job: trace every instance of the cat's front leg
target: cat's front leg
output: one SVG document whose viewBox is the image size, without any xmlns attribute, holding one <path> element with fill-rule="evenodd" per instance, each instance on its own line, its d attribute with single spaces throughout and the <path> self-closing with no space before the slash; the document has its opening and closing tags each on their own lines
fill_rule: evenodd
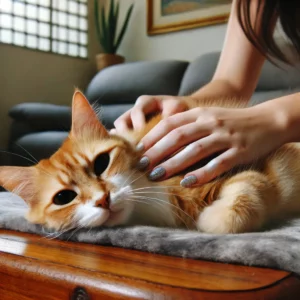
<svg viewBox="0 0 300 300">
<path fill-rule="evenodd" d="M 200 214 L 197 221 L 197 226 L 200 231 L 210 233 L 226 234 L 229 233 L 241 233 L 259 230 L 265 223 L 268 219 L 269 213 L 272 208 L 270 207 L 272 200 L 276 206 L 276 202 L 274 198 L 274 190 L 264 175 L 260 173 L 252 171 L 247 171 L 234 176 L 227 181 L 221 190 L 217 200 L 203 210 Z"/>
</svg>

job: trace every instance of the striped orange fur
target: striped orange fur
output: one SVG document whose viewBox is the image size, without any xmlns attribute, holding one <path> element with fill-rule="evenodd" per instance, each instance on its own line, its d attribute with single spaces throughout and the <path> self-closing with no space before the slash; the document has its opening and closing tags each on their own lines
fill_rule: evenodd
<svg viewBox="0 0 300 300">
<path fill-rule="evenodd" d="M 259 230 L 270 221 L 288 218 L 300 214 L 300 202 L 297 198 L 300 194 L 300 147 L 296 144 L 290 144 L 282 147 L 254 166 L 226 174 L 202 186 L 189 189 L 182 188 L 179 183 L 183 177 L 181 174 L 160 182 L 150 182 L 147 178 L 147 174 L 136 170 L 136 165 L 141 155 L 134 149 L 140 139 L 160 121 L 160 115 L 152 118 L 142 132 L 130 131 L 121 136 L 109 134 L 101 123 L 82 93 L 76 90 L 73 96 L 72 111 L 72 128 L 70 134 L 58 151 L 48 158 L 31 167 L 0 167 L 0 185 L 17 194 L 27 202 L 29 208 L 27 218 L 31 222 L 61 231 L 80 227 L 111 226 L 122 225 L 129 226 L 138 224 L 146 225 L 189 228 L 212 233 L 237 233 Z M 239 107 L 240 101 L 228 101 L 215 100 L 191 104 L 195 106 L 222 106 Z"/>
</svg>

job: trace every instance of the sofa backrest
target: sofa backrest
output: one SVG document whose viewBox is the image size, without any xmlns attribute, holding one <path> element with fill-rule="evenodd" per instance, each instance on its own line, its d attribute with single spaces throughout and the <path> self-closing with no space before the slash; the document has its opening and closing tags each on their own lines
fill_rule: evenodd
<svg viewBox="0 0 300 300">
<path fill-rule="evenodd" d="M 100 104 L 104 105 L 117 104 L 125 104 L 134 103 L 139 96 L 144 94 L 153 95 L 165 94 L 166 95 L 177 95 L 179 91 L 180 85 L 186 69 L 188 65 L 188 62 L 178 61 L 158 61 L 154 62 L 136 62 L 113 66 L 99 72 L 91 81 L 85 93 L 90 102 L 92 103 L 96 101 Z"/>
<path fill-rule="evenodd" d="M 293 67 L 287 66 L 283 66 L 283 68 L 279 68 L 268 61 L 266 61 L 263 66 L 256 90 L 252 98 L 252 102 L 259 102 L 282 96 L 292 92 L 300 91 L 300 65 Z M 209 82 L 212 78 L 216 69 L 220 55 L 220 52 L 212 52 L 203 55 L 190 63 L 184 75 L 179 91 L 179 95 L 187 95 L 197 90 Z"/>
<path fill-rule="evenodd" d="M 158 61 L 136 62 L 113 66 L 100 71 L 91 81 L 86 91 L 86 96 L 92 103 L 96 102 L 102 105 L 123 104 L 133 104 L 140 95 L 187 95 L 192 93 L 208 83 L 212 78 L 218 63 L 220 52 L 212 52 L 203 55 L 191 62 L 168 60 L 170 61 Z M 300 65 L 293 67 L 284 66 L 282 69 L 266 61 L 262 69 L 261 75 L 256 89 L 251 101 L 256 103 L 282 96 L 293 92 L 300 91 Z"/>
</svg>

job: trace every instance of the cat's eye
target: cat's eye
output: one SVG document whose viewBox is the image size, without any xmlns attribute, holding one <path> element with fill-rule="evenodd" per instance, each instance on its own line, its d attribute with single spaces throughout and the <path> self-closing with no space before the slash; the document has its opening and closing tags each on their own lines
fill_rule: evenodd
<svg viewBox="0 0 300 300">
<path fill-rule="evenodd" d="M 109 164 L 110 160 L 110 157 L 108 153 L 101 153 L 103 154 L 99 154 L 94 161 L 94 172 L 96 176 L 100 176 L 107 168 Z"/>
<path fill-rule="evenodd" d="M 53 197 L 53 203 L 57 205 L 65 205 L 73 201 L 77 195 L 77 193 L 71 190 L 63 190 L 59 192 Z"/>
</svg>

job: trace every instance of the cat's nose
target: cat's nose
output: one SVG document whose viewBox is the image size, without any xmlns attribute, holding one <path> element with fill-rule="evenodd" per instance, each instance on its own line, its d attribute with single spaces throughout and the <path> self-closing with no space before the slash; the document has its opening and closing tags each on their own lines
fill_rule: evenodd
<svg viewBox="0 0 300 300">
<path fill-rule="evenodd" d="M 101 207 L 102 208 L 107 209 L 109 208 L 110 200 L 110 193 L 108 193 L 104 194 L 101 198 L 102 199 L 98 199 L 95 203 L 96 208 L 97 207 Z"/>
</svg>

